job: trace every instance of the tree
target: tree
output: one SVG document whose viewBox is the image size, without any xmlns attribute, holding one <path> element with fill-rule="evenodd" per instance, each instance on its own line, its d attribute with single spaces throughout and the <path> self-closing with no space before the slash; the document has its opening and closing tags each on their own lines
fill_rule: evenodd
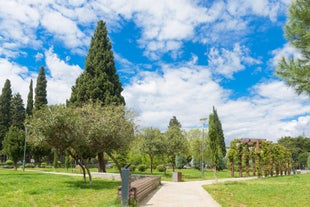
<svg viewBox="0 0 310 207">
<path fill-rule="evenodd" d="M 3 141 L 3 151 L 14 163 L 14 167 L 16 171 L 17 167 L 17 164 L 18 160 L 22 158 L 23 154 L 24 147 L 25 135 L 24 130 L 20 129 L 19 128 L 15 126 L 11 126 Z"/>
<path fill-rule="evenodd" d="M 2 90 L 2 93 L 0 97 L 0 149 L 2 149 L 2 141 L 4 140 L 5 136 L 8 131 L 11 124 L 11 103 L 12 95 L 11 84 L 9 80 L 7 79 Z"/>
<path fill-rule="evenodd" d="M 221 150 L 219 145 L 218 142 L 218 137 L 216 125 L 214 119 L 214 114 L 210 114 L 209 117 L 209 123 L 208 140 L 209 138 L 208 146 L 209 152 L 210 150 L 211 165 L 214 169 L 214 174 L 216 179 L 217 179 L 216 170 L 219 165 L 220 161 L 219 162 Z"/>
<path fill-rule="evenodd" d="M 35 100 L 34 107 L 35 105 L 35 110 L 39 110 L 45 105 L 47 105 L 47 92 L 46 87 L 47 89 L 47 82 L 44 68 L 45 67 L 41 66 L 39 74 L 37 78 L 37 81 L 35 91 Z"/>
<path fill-rule="evenodd" d="M 310 0 L 294 0 L 290 6 L 288 11 L 289 15 L 289 18 L 285 26 L 285 35 L 288 41 L 296 48 L 301 52 L 301 58 L 297 59 L 291 58 L 293 57 L 287 59 L 283 57 L 279 63 L 276 73 L 290 86 L 293 87 L 298 94 L 304 93 L 310 96 L 310 29 L 309 31 L 310 23 L 309 19 L 310 15 Z"/>
<path fill-rule="evenodd" d="M 187 155 L 189 150 L 188 147 L 188 143 L 180 128 L 181 124 L 175 124 L 175 123 L 179 123 L 175 117 L 174 117 L 170 120 L 169 124 L 172 123 L 174 124 L 168 125 L 168 129 L 165 134 L 166 138 L 165 137 L 166 151 L 165 155 L 166 154 L 168 158 L 168 161 L 172 164 L 173 170 L 174 172 L 175 166 L 175 159 L 177 155 Z"/>
<path fill-rule="evenodd" d="M 213 105 L 213 112 L 215 128 L 217 136 L 216 140 L 217 138 L 218 145 L 220 149 L 222 157 L 225 157 L 226 155 L 226 150 L 225 139 L 223 131 L 221 122 L 218 116 L 217 111 Z"/>
<path fill-rule="evenodd" d="M 25 110 L 22 98 L 20 94 L 18 93 L 12 97 L 11 108 L 11 113 L 12 119 L 11 126 L 14 126 L 18 128 L 19 129 L 24 130 L 25 112 Z"/>
<path fill-rule="evenodd" d="M 86 58 L 85 71 L 77 78 L 75 86 L 72 87 L 72 91 L 71 96 L 67 103 L 69 105 L 80 106 L 87 102 L 94 101 L 92 102 L 99 101 L 104 105 L 125 105 L 125 101 L 121 93 L 123 89 L 116 71 L 112 49 L 105 23 L 101 20 L 97 22 L 97 27 L 91 40 L 91 42 L 87 57 Z M 98 172 L 105 172 L 104 157 L 104 153 L 99 151 L 98 156 L 99 165 Z"/>
<path fill-rule="evenodd" d="M 170 119 L 169 124 L 168 128 L 169 127 L 175 126 L 181 128 L 182 127 L 181 123 L 177 120 L 176 116 L 174 116 Z"/>
<path fill-rule="evenodd" d="M 29 88 L 29 92 L 28 94 L 27 101 L 26 114 L 28 115 L 32 115 L 33 107 L 33 81 L 31 80 Z"/>
<path fill-rule="evenodd" d="M 140 144 L 140 150 L 142 154 L 145 154 L 149 156 L 150 160 L 150 164 L 151 174 L 152 174 L 154 158 L 163 154 L 165 150 L 164 151 L 165 147 L 163 140 L 163 136 L 160 131 L 159 129 L 147 128 L 143 131 L 142 137 L 142 141 Z"/>
</svg>

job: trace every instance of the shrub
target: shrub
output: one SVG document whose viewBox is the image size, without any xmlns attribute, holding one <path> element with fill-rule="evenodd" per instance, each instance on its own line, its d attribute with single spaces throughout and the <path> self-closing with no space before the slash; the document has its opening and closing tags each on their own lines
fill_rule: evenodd
<svg viewBox="0 0 310 207">
<path fill-rule="evenodd" d="M 26 163 L 25 166 L 27 168 L 34 168 L 35 166 L 35 164 L 33 163 Z"/>
<path fill-rule="evenodd" d="M 129 168 L 130 171 L 133 172 L 135 171 L 136 167 L 135 165 L 131 165 Z"/>
<path fill-rule="evenodd" d="M 165 172 L 166 171 L 166 167 L 163 165 L 158 165 L 157 168 L 158 171 L 161 172 Z"/>
<path fill-rule="evenodd" d="M 7 160 L 5 164 L 9 166 L 13 166 L 14 164 L 15 163 L 11 160 Z"/>
<path fill-rule="evenodd" d="M 40 166 L 41 168 L 45 168 L 47 165 L 47 163 L 46 162 L 42 162 Z"/>
<path fill-rule="evenodd" d="M 138 170 L 141 172 L 142 172 L 146 171 L 147 167 L 146 165 L 142 164 L 138 166 Z"/>
</svg>

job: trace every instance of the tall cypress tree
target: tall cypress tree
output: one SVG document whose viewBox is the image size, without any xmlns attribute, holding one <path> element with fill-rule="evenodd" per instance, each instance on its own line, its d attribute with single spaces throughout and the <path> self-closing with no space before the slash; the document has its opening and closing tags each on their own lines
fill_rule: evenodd
<svg viewBox="0 0 310 207">
<path fill-rule="evenodd" d="M 85 70 L 76 81 L 76 85 L 72 87 L 72 93 L 68 103 L 75 105 L 80 105 L 86 102 L 91 101 L 95 101 L 99 100 L 101 102 L 105 105 L 113 104 L 117 105 L 121 104 L 125 104 L 124 98 L 121 94 L 123 88 L 116 71 L 112 49 L 105 23 L 101 20 L 97 23 L 97 27 L 91 40 L 90 46 L 86 60 Z"/>
<path fill-rule="evenodd" d="M 213 105 L 213 116 L 214 114 L 213 118 L 216 130 L 217 137 L 217 141 L 223 158 L 224 157 L 226 156 L 226 150 L 225 139 L 223 131 L 221 122 L 218 116 L 217 111 Z"/>
<path fill-rule="evenodd" d="M 22 98 L 20 94 L 18 93 L 12 97 L 11 108 L 11 113 L 12 119 L 11 126 L 15 127 L 19 129 L 24 129 L 25 111 L 25 110 Z"/>
<path fill-rule="evenodd" d="M 11 103 L 12 95 L 11 84 L 9 80 L 7 79 L 2 90 L 2 93 L 0 97 L 0 151 L 2 148 L 2 142 L 8 131 L 11 124 Z"/>
<path fill-rule="evenodd" d="M 47 92 L 46 87 L 47 89 L 47 82 L 44 68 L 45 67 L 41 66 L 39 74 L 37 78 L 36 88 L 35 89 L 35 100 L 34 107 L 35 105 L 35 110 L 38 110 L 42 108 L 42 106 L 47 105 Z"/>
<path fill-rule="evenodd" d="M 104 105 L 125 105 L 125 101 L 123 96 L 121 95 L 122 89 L 123 91 L 122 85 L 116 72 L 116 66 L 115 68 L 114 58 L 110 41 L 108 37 L 108 32 L 105 23 L 101 20 L 97 22 L 97 27 L 91 40 L 91 42 L 87 57 L 86 58 L 85 71 L 77 78 L 75 86 L 72 87 L 72 91 L 71 96 L 67 103 L 68 105 L 79 106 L 86 102 L 93 101 L 100 101 Z M 101 172 L 105 172 L 104 156 L 104 152 L 99 152 L 98 155 L 99 166 L 98 171 Z"/>
<path fill-rule="evenodd" d="M 29 91 L 27 99 L 27 104 L 26 111 L 27 115 L 32 115 L 33 107 L 33 81 L 31 80 L 29 87 Z"/>
</svg>

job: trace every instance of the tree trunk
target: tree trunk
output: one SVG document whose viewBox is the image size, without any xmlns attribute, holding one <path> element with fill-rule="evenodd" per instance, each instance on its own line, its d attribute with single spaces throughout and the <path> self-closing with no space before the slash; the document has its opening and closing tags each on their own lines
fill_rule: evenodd
<svg viewBox="0 0 310 207">
<path fill-rule="evenodd" d="M 151 173 L 152 175 L 153 167 L 153 156 L 150 156 L 150 169 L 151 167 L 150 171 L 151 169 Z"/>
<path fill-rule="evenodd" d="M 231 177 L 234 177 L 234 160 L 232 160 L 231 163 Z"/>
<path fill-rule="evenodd" d="M 104 152 L 100 152 L 96 155 L 98 155 L 98 172 L 106 172 L 105 163 L 104 156 Z"/>
<path fill-rule="evenodd" d="M 111 153 L 107 152 L 107 154 L 114 162 L 116 166 L 120 173 L 121 173 L 121 167 L 119 163 Z"/>
<path fill-rule="evenodd" d="M 87 171 L 89 178 L 89 185 L 92 186 L 92 177 L 90 171 L 87 167 L 85 167 Z"/>
</svg>

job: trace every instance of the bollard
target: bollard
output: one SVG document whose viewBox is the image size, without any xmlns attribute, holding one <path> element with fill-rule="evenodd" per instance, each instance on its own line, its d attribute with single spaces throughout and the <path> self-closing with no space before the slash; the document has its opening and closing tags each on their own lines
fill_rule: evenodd
<svg viewBox="0 0 310 207">
<path fill-rule="evenodd" d="M 129 198 L 130 180 L 130 170 L 128 169 L 130 165 L 131 164 L 127 164 L 121 171 L 122 184 L 121 193 L 121 201 L 122 207 L 126 207 L 129 206 Z"/>
</svg>

